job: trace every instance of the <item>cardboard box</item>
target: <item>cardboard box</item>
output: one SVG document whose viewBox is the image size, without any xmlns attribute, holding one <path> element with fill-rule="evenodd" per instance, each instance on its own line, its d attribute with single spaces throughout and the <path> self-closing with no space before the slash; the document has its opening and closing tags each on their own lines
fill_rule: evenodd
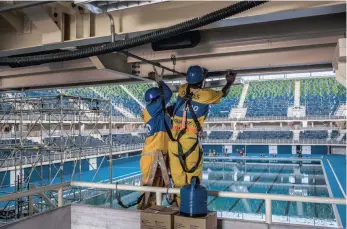
<svg viewBox="0 0 347 229">
<path fill-rule="evenodd" d="M 216 212 L 209 212 L 207 216 L 203 217 L 194 218 L 177 215 L 174 216 L 174 229 L 217 229 L 217 217 Z"/>
<path fill-rule="evenodd" d="M 153 206 L 149 208 L 148 208 L 141 212 L 141 229 L 173 229 L 174 227 L 174 215 L 178 213 L 179 212 L 178 208 L 167 207 L 163 206 Z"/>
</svg>

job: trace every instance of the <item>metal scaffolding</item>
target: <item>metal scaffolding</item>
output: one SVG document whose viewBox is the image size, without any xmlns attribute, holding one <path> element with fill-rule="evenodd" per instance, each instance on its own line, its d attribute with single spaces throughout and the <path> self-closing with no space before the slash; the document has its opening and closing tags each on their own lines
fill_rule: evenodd
<svg viewBox="0 0 347 229">
<path fill-rule="evenodd" d="M 6 97 L 0 97 L 0 179 L 0 190 L 7 190 L 11 193 L 24 191 L 28 189 L 70 181 L 100 181 L 112 183 L 112 156 L 115 151 L 112 140 L 112 105 L 110 100 L 91 98 L 61 94 L 52 96 L 28 97 L 22 92 Z M 2 211 L 15 209 L 16 218 L 23 216 L 27 210 L 26 203 L 31 200 L 21 198 L 16 200 L 14 205 L 8 204 L 2 207 Z M 35 202 L 35 208 L 42 211 L 49 205 L 55 205 L 42 195 Z M 109 170 L 108 177 L 99 174 L 99 170 L 105 160 L 108 161 Z M 82 180 L 83 166 L 88 167 L 93 174 Z M 63 165 L 68 162 L 74 166 L 67 168 Z M 81 199 L 81 190 L 78 197 L 74 191 L 74 198 Z M 54 199 L 54 194 L 46 193 L 49 197 Z M 97 163 L 96 155 L 101 162 Z"/>
</svg>

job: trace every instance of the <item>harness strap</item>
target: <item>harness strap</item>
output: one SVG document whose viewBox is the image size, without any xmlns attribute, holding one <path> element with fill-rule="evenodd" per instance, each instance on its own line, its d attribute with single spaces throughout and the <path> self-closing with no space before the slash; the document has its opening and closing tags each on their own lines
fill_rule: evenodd
<svg viewBox="0 0 347 229">
<path fill-rule="evenodd" d="M 169 138 L 171 139 L 169 140 L 175 141 L 175 140 L 172 134 L 171 130 L 168 125 L 165 118 L 166 118 L 166 110 L 164 94 L 164 90 L 162 84 L 159 84 L 160 95 L 161 99 L 162 110 L 164 115 L 163 123 Z"/>
<path fill-rule="evenodd" d="M 194 111 L 191 102 L 194 94 L 198 92 L 198 89 L 196 89 L 192 92 L 190 92 L 189 84 L 186 89 L 186 95 L 181 101 L 175 108 L 173 114 L 173 118 L 179 108 L 185 104 L 183 111 L 183 116 L 181 128 L 180 132 L 179 132 L 176 140 L 173 136 L 171 130 L 168 125 L 164 117 L 164 126 L 169 137 L 171 141 L 174 141 L 178 143 L 178 155 L 174 155 L 179 158 L 180 164 L 183 170 L 187 173 L 191 173 L 195 172 L 199 165 L 201 161 L 203 156 L 203 152 L 201 147 L 199 143 L 199 139 L 201 135 L 202 128 Z M 180 142 L 181 137 L 186 133 L 187 127 L 187 107 L 193 119 L 198 131 L 198 135 L 196 141 L 193 145 L 188 151 L 184 153 L 182 144 Z M 197 148 L 195 147 L 199 147 L 199 151 L 198 160 L 196 164 L 190 169 L 188 169 L 185 162 L 187 157 Z M 164 92 L 163 86 L 159 83 L 160 94 L 163 113 L 166 114 L 166 109 L 165 105 Z"/>
<path fill-rule="evenodd" d="M 145 195 L 145 193 L 141 194 L 139 198 L 137 199 L 138 200 L 128 205 L 126 205 L 122 202 L 120 194 L 116 188 L 116 191 L 115 196 L 118 204 L 123 208 L 127 209 L 139 204 L 140 204 Z"/>
<path fill-rule="evenodd" d="M 198 90 L 199 89 L 197 89 L 192 92 L 190 92 L 190 88 L 188 84 L 186 91 L 186 94 L 176 110 L 185 103 L 185 106 L 183 111 L 184 113 L 183 117 L 185 124 L 183 129 L 182 127 L 180 131 L 178 134 L 177 140 L 176 140 L 178 144 L 178 154 L 174 156 L 178 157 L 181 166 L 183 170 L 187 173 L 191 173 L 195 172 L 199 165 L 201 161 L 203 156 L 203 152 L 201 147 L 199 143 L 199 139 L 201 135 L 202 129 L 202 128 L 194 111 L 191 103 L 193 96 Z M 186 123 L 187 117 L 187 109 L 188 107 L 190 113 L 197 128 L 198 132 L 197 137 L 195 142 L 192 146 L 188 151 L 184 153 L 183 151 L 183 147 L 179 140 L 180 140 L 182 136 L 186 133 L 187 127 Z M 186 158 L 191 155 L 191 153 L 197 148 L 195 147 L 199 147 L 199 152 L 198 159 L 195 165 L 190 169 L 187 168 L 186 162 Z"/>
</svg>

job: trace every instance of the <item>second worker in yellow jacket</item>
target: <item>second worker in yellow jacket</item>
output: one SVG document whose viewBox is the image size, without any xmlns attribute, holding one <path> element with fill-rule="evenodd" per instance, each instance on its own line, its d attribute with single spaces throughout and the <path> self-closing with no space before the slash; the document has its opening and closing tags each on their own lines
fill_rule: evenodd
<svg viewBox="0 0 347 229">
<path fill-rule="evenodd" d="M 164 125 L 164 121 L 171 129 L 171 124 L 169 115 L 165 113 L 160 95 L 160 89 L 155 87 L 154 87 L 146 91 L 145 95 L 145 99 L 148 104 L 143 112 L 143 118 L 147 132 L 146 134 L 146 138 L 144 147 L 142 151 L 142 156 L 140 160 L 140 166 L 142 174 L 142 185 L 145 185 L 154 159 L 154 153 L 158 150 L 162 151 L 167 154 L 168 144 L 168 137 L 167 132 Z M 169 87 L 162 81 L 157 83 L 162 87 L 163 91 L 164 101 L 164 106 L 171 100 L 172 93 Z"/>
</svg>

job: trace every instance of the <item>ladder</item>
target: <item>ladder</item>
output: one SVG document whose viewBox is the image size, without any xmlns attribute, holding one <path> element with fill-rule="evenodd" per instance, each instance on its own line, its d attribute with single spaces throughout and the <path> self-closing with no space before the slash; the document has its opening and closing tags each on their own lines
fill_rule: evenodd
<svg viewBox="0 0 347 229">
<path fill-rule="evenodd" d="M 144 186 L 160 187 L 164 187 L 169 188 L 170 186 L 170 179 L 168 171 L 168 154 L 159 150 L 155 152 L 155 156 L 152 164 L 151 167 L 149 175 Z M 145 209 L 151 206 L 151 205 L 155 205 L 155 201 L 156 201 L 154 193 L 145 193 L 144 198 L 141 202 L 138 207 L 138 209 Z"/>
</svg>

